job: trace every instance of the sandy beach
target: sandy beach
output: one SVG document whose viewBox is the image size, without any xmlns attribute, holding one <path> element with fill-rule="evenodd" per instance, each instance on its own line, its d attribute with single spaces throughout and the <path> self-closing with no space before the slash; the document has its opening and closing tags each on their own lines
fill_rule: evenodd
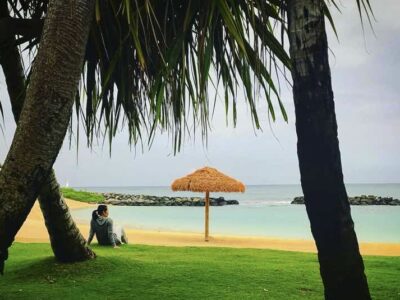
<svg viewBox="0 0 400 300">
<path fill-rule="evenodd" d="M 189 233 L 169 232 L 128 229 L 127 234 L 131 244 L 159 245 L 168 246 L 188 246 L 211 247 L 259 248 L 260 249 L 272 249 L 292 251 L 311 252 L 316 252 L 314 241 L 306 240 L 294 240 L 258 237 L 242 237 L 232 236 L 212 235 L 209 242 L 204 242 L 204 238 L 203 234 L 197 233 Z M 36 202 L 28 218 L 19 232 L 16 237 L 16 242 L 49 242 L 47 231 L 44 222 L 38 203 Z M 400 256 L 400 244 L 390 243 L 360 243 L 360 251 L 364 255 Z M 70 208 L 73 209 L 95 206 L 90 204 L 71 200 L 66 200 Z M 89 224 L 78 224 L 78 226 L 86 238 L 88 236 Z"/>
</svg>

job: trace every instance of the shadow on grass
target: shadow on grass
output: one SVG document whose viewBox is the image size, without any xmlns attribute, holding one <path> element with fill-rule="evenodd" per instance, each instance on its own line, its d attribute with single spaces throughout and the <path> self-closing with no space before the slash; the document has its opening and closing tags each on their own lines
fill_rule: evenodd
<svg viewBox="0 0 400 300">
<path fill-rule="evenodd" d="M 17 283 L 18 281 L 26 283 L 54 283 L 61 279 L 64 281 L 73 280 L 74 282 L 85 281 L 90 281 L 103 276 L 105 272 L 109 274 L 118 274 L 119 271 L 124 262 L 123 258 L 117 257 L 111 257 L 101 256 L 91 260 L 81 262 L 69 263 L 63 263 L 59 262 L 52 256 L 41 258 L 33 256 L 29 259 L 19 260 L 15 261 L 12 256 L 10 261 L 6 266 L 6 271 L 4 276 Z M 135 268 L 135 262 L 131 260 L 129 266 Z"/>
</svg>

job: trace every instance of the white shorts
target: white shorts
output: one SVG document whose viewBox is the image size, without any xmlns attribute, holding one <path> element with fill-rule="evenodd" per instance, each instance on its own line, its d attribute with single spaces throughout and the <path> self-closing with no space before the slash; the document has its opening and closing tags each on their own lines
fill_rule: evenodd
<svg viewBox="0 0 400 300">
<path fill-rule="evenodd" d="M 122 240 L 122 227 L 120 226 L 113 226 L 113 232 L 117 239 L 120 241 Z"/>
</svg>

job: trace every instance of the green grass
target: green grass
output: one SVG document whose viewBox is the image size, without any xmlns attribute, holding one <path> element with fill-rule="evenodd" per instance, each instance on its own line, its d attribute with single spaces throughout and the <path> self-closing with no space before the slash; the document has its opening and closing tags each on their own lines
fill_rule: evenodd
<svg viewBox="0 0 400 300">
<path fill-rule="evenodd" d="M 65 187 L 61 188 L 61 189 L 64 196 L 66 198 L 78 201 L 90 203 L 99 203 L 105 200 L 103 195 L 102 195 L 98 193 L 83 191 L 79 191 L 72 188 L 68 188 Z"/>
<path fill-rule="evenodd" d="M 323 289 L 319 274 L 317 259 L 315 254 L 253 249 L 174 247 L 164 247 L 131 245 L 116 249 L 109 247 L 94 247 L 99 257 L 93 261 L 71 264 L 59 264 L 53 258 L 49 244 L 17 244 L 12 245 L 5 275 L 0 278 L 0 298 L 5 299 L 323 299 Z M 399 277 L 400 273 L 400 257 L 365 257 L 365 263 L 373 299 L 400 299 Z"/>
</svg>

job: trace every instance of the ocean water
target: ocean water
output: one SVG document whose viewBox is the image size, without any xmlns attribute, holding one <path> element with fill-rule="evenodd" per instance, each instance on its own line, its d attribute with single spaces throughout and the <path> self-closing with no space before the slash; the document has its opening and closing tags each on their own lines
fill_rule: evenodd
<svg viewBox="0 0 400 300">
<path fill-rule="evenodd" d="M 262 186 L 246 186 L 246 193 L 212 193 L 210 197 L 217 197 L 222 196 L 226 199 L 238 199 L 241 205 L 216 207 L 210 207 L 210 234 L 216 234 L 246 236 L 258 236 L 303 239 L 312 239 L 309 223 L 304 205 L 290 205 L 290 201 L 296 196 L 302 195 L 301 185 L 264 185 Z M 194 232 L 204 232 L 204 207 L 128 207 L 114 206 L 110 208 L 110 215 L 117 224 L 132 228 L 165 231 Z M 400 206 L 352 206 L 351 211 L 359 241 L 368 242 L 389 242 L 400 243 Z M 111 192 L 160 196 L 201 196 L 201 193 L 178 192 L 172 192 L 169 187 L 80 187 L 79 189 L 97 192 Z M 400 199 L 400 184 L 346 184 L 349 196 L 366 195 L 388 196 Z M 74 218 L 82 222 L 90 222 L 91 209 L 79 209 L 72 212 Z"/>
</svg>

